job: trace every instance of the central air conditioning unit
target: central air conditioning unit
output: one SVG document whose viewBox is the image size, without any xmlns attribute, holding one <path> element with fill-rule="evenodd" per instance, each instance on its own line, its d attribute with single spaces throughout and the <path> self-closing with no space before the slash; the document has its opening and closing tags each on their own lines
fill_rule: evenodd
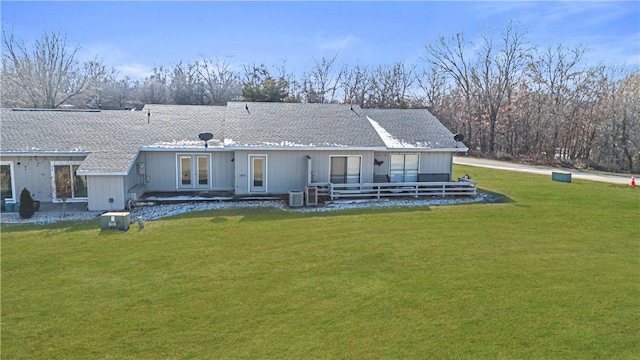
<svg viewBox="0 0 640 360">
<path fill-rule="evenodd" d="M 304 193 L 301 191 L 290 191 L 289 194 L 289 206 L 292 207 L 300 207 L 304 205 Z"/>
</svg>

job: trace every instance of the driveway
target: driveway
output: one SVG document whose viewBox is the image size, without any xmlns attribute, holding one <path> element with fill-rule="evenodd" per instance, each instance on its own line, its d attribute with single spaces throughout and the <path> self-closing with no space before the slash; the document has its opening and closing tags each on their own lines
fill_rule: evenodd
<svg viewBox="0 0 640 360">
<path fill-rule="evenodd" d="M 469 157 L 454 156 L 453 161 L 456 164 L 481 167 L 524 172 L 546 175 L 550 176 L 552 172 L 556 172 L 571 173 L 573 179 L 579 179 L 617 184 L 624 184 L 629 185 L 631 181 L 631 175 L 627 175 L 611 173 L 562 168 L 557 168 L 546 166 L 529 165 L 493 160 L 479 158 Z M 636 179 L 637 183 L 640 179 Z"/>
</svg>

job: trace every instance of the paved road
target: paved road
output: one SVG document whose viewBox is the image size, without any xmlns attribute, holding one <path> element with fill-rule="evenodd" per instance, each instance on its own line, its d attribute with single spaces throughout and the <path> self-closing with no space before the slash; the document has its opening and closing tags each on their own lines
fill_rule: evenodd
<svg viewBox="0 0 640 360">
<path fill-rule="evenodd" d="M 572 178 L 595 181 L 606 182 L 616 184 L 625 184 L 629 185 L 631 181 L 631 175 L 600 172 L 561 168 L 557 168 L 545 166 L 527 165 L 479 158 L 455 156 L 453 162 L 457 164 L 498 169 L 524 172 L 531 173 L 541 174 L 550 176 L 552 172 L 572 173 Z M 636 183 L 640 182 L 640 178 L 636 177 Z"/>
</svg>

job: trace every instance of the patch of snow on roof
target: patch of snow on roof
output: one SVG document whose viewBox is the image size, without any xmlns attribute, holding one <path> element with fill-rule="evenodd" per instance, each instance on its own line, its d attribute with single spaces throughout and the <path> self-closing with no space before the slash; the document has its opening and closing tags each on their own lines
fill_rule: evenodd
<svg viewBox="0 0 640 360">
<path fill-rule="evenodd" d="M 388 148 L 415 148 L 416 146 L 405 142 L 394 137 L 384 128 L 377 122 L 372 119 L 368 116 L 366 117 L 387 147 Z"/>
<path fill-rule="evenodd" d="M 264 142 L 261 144 L 265 146 L 282 147 L 299 147 L 308 146 L 310 145 L 306 145 L 297 143 L 290 141 L 281 141 L 280 143 Z"/>
<path fill-rule="evenodd" d="M 318 144 L 310 143 L 312 144 L 303 144 L 290 141 L 282 141 L 278 143 L 274 142 L 270 142 L 266 141 L 259 144 L 241 144 L 237 142 L 232 139 L 224 139 L 223 143 L 226 148 L 226 146 L 251 147 L 272 147 L 276 148 L 297 147 L 347 147 L 347 145 L 326 143 Z"/>
<path fill-rule="evenodd" d="M 158 142 L 150 145 L 147 147 L 156 148 L 179 148 L 192 147 L 196 148 L 203 147 L 203 141 L 189 140 L 174 140 L 170 142 Z"/>
</svg>

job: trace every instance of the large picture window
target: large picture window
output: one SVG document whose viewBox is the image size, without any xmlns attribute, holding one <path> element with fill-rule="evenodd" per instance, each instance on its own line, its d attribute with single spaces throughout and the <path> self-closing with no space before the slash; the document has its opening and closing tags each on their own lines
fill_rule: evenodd
<svg viewBox="0 0 640 360">
<path fill-rule="evenodd" d="M 15 201 L 14 192 L 13 163 L 8 161 L 2 161 L 0 164 L 0 182 L 1 198 L 11 201 Z"/>
<path fill-rule="evenodd" d="M 178 188 L 207 188 L 210 184 L 210 169 L 209 165 L 210 159 L 209 155 L 180 154 L 177 156 L 178 160 Z"/>
<path fill-rule="evenodd" d="M 331 158 L 330 182 L 335 184 L 344 183 L 360 183 L 361 161 L 361 156 L 335 156 Z"/>
<path fill-rule="evenodd" d="M 418 154 L 391 154 L 390 175 L 390 182 L 414 182 L 418 181 L 418 176 L 419 158 Z"/>
<path fill-rule="evenodd" d="M 54 201 L 59 201 L 64 199 L 69 200 L 86 200 L 88 195 L 87 182 L 86 176 L 78 175 L 77 172 L 80 166 L 80 162 L 65 162 L 51 161 L 52 185 L 53 190 L 52 193 Z"/>
</svg>

